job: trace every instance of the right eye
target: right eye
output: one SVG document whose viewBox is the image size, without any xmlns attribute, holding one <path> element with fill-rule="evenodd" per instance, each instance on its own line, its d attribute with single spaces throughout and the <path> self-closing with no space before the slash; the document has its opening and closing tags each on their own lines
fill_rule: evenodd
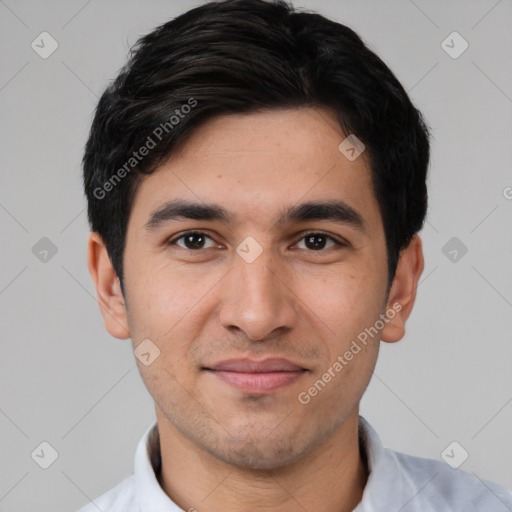
<svg viewBox="0 0 512 512">
<path fill-rule="evenodd" d="M 198 251 L 205 248 L 204 244 L 207 238 L 208 239 L 213 241 L 211 237 L 207 235 L 203 232 L 197 231 L 188 231 L 171 240 L 167 243 L 170 245 L 176 245 L 181 248 L 187 250 L 194 251 Z M 177 242 L 180 241 L 183 240 L 183 246 Z M 213 246 L 206 248 L 212 248 Z"/>
</svg>

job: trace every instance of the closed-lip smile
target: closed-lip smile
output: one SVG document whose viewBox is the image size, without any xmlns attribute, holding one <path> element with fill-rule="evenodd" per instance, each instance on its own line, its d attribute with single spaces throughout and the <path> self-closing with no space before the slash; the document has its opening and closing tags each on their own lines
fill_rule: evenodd
<svg viewBox="0 0 512 512">
<path fill-rule="evenodd" d="M 210 367 L 204 367 L 204 369 L 228 384 L 237 388 L 242 392 L 254 394 L 267 394 L 276 390 L 297 380 L 309 370 L 283 358 L 269 358 L 259 361 L 248 358 L 233 359 L 225 360 L 214 364 Z"/>
</svg>

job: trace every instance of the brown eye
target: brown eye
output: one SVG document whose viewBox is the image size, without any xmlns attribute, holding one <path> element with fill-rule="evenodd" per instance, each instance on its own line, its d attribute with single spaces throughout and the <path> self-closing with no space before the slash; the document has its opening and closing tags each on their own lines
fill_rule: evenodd
<svg viewBox="0 0 512 512">
<path fill-rule="evenodd" d="M 319 232 L 313 232 L 305 234 L 301 240 L 305 240 L 305 248 L 313 251 L 321 251 L 325 249 L 328 242 L 332 242 L 332 246 L 326 248 L 331 248 L 337 246 L 345 246 L 345 245 L 332 237 L 326 234 Z"/>
<path fill-rule="evenodd" d="M 196 251 L 205 248 L 205 243 L 207 239 L 212 240 L 209 236 L 202 232 L 195 231 L 191 231 L 183 234 L 173 240 L 169 242 L 169 245 L 177 245 L 182 248 Z M 183 240 L 183 246 L 176 242 Z"/>
</svg>

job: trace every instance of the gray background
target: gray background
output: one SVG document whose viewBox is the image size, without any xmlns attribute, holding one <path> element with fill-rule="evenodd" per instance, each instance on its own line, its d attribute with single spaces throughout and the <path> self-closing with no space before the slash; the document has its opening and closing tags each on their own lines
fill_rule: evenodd
<svg viewBox="0 0 512 512">
<path fill-rule="evenodd" d="M 0 0 L 0 131 L 1 151 L 0 224 L 2 243 L 0 279 L 0 303 L 2 343 L 0 401 L 0 511 L 70 512 L 107 490 L 132 472 L 135 444 L 154 418 L 153 403 L 137 372 L 130 342 L 112 339 L 104 329 L 86 262 L 87 225 L 79 162 L 98 96 L 124 63 L 129 46 L 152 28 L 196 5 L 199 1 L 44 1 Z M 434 137 L 430 180 L 430 212 L 422 235 L 427 263 L 405 339 L 396 345 L 383 344 L 374 378 L 363 400 L 361 413 L 373 424 L 388 448 L 437 459 L 454 439 L 470 453 L 461 469 L 512 488 L 512 373 L 510 369 L 512 358 L 512 199 L 512 137 L 512 0 L 434 1 L 297 1 L 296 5 L 314 9 L 354 28 L 395 72 L 431 125 Z M 51 444 L 60 456 L 47 470 L 42 469 L 30 456 L 43 440 Z M 30 46 L 42 31 L 48 31 L 60 46 L 48 59 L 42 59 Z M 442 49 L 441 42 L 455 30 L 469 43 L 469 48 L 455 60 Z M 41 262 L 31 249 L 42 237 L 48 237 L 58 250 Z M 444 245 L 454 236 L 469 249 L 454 262 Z"/>
</svg>

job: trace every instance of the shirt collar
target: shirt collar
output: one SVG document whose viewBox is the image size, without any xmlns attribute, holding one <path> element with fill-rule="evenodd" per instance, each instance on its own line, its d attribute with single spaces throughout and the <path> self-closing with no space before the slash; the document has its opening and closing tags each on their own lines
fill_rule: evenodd
<svg viewBox="0 0 512 512">
<path fill-rule="evenodd" d="M 385 468 L 386 462 L 385 451 L 381 439 L 377 433 L 364 417 L 359 416 L 359 438 L 360 448 L 364 451 L 368 472 L 368 478 L 363 493 L 361 502 L 356 507 L 353 512 L 360 512 L 374 510 L 375 502 L 382 504 L 382 497 L 389 495 L 389 489 L 393 488 L 393 479 L 397 476 L 390 473 L 389 468 Z"/>
<path fill-rule="evenodd" d="M 136 491 L 138 498 L 141 512 L 177 512 L 182 510 L 168 497 L 161 487 L 157 477 L 160 473 L 161 463 L 160 447 L 158 427 L 156 421 L 147 429 L 137 445 L 135 457 L 135 465 L 134 469 L 136 485 Z"/>
<path fill-rule="evenodd" d="M 158 426 L 155 421 L 147 429 L 138 443 L 135 458 L 135 472 L 136 488 L 141 512 L 182 512 L 180 508 L 168 497 L 161 487 L 158 479 L 161 468 L 160 442 L 159 437 Z M 373 497 L 379 495 L 379 489 L 385 488 L 390 484 L 389 479 L 393 475 L 388 475 L 383 466 L 385 462 L 384 449 L 379 436 L 367 421 L 359 415 L 359 441 L 362 452 L 365 457 L 369 475 L 363 494 L 362 500 L 353 512 L 362 512 L 373 501 Z"/>
</svg>

